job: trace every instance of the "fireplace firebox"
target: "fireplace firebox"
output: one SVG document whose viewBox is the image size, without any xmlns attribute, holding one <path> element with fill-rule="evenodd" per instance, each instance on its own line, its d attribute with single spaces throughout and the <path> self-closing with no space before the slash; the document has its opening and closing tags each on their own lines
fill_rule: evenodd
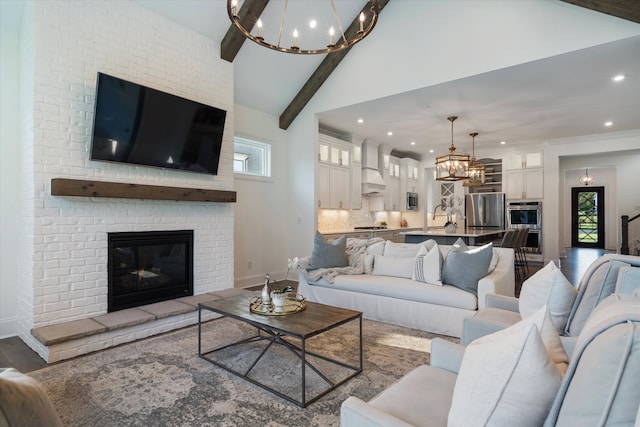
<svg viewBox="0 0 640 427">
<path fill-rule="evenodd" d="M 108 313 L 137 306 L 193 295 L 193 230 L 181 230 L 177 231 L 108 233 Z"/>
</svg>

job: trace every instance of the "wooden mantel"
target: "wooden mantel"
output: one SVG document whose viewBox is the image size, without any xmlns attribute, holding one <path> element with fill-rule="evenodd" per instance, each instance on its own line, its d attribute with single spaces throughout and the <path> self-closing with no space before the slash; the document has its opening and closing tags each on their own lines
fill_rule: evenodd
<svg viewBox="0 0 640 427">
<path fill-rule="evenodd" d="M 58 196 L 96 197 L 113 198 L 141 199 L 210 202 L 223 202 L 232 203 L 236 202 L 236 191 L 231 191 L 176 187 L 148 185 L 73 179 L 53 178 L 51 182 L 51 195 Z"/>
</svg>

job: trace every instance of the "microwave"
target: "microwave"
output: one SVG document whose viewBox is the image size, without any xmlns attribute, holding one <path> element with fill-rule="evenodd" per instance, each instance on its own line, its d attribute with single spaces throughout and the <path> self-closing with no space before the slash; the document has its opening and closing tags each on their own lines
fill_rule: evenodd
<svg viewBox="0 0 640 427">
<path fill-rule="evenodd" d="M 409 211 L 418 210 L 418 193 L 412 192 L 407 192 L 407 197 L 406 210 Z"/>
</svg>

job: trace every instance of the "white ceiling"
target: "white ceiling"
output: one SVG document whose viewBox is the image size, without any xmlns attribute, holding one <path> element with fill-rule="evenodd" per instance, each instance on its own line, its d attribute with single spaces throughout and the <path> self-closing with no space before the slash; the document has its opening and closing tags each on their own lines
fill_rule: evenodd
<svg viewBox="0 0 640 427">
<path fill-rule="evenodd" d="M 430 156 L 428 149 L 434 149 L 437 155 L 447 150 L 451 139 L 447 116 L 456 115 L 454 142 L 459 150 L 471 151 L 470 132 L 478 132 L 476 151 L 498 150 L 500 140 L 507 141 L 509 146 L 576 136 L 640 129 L 640 36 L 628 39 L 388 97 L 321 113 L 320 120 L 323 125 L 388 144 L 397 150 Z M 234 93 L 236 102 L 279 116 L 322 60 L 324 55 L 291 55 L 268 50 L 247 40 L 234 61 Z M 136 3 L 200 33 L 219 43 L 230 26 L 225 0 L 131 0 Z M 23 0 L 0 0 L 2 26 L 18 26 Z M 355 16 L 365 1 L 335 0 L 337 8 L 348 16 Z M 303 3 L 307 14 L 320 1 L 296 0 L 291 2 L 287 13 L 293 23 L 303 21 L 292 4 Z M 266 26 L 272 15 L 278 22 L 283 0 L 271 0 L 263 15 Z M 610 77 L 623 72 L 627 77 L 623 82 L 613 83 Z M 605 128 L 604 121 L 613 121 L 613 126 Z M 355 123 L 358 118 L 366 119 L 363 125 Z M 304 32 L 305 41 L 313 36 Z M 393 137 L 387 137 L 387 131 L 393 131 Z"/>
<path fill-rule="evenodd" d="M 478 152 L 497 150 L 501 141 L 506 141 L 509 146 L 543 142 L 550 139 L 640 129 L 640 37 L 629 39 L 450 82 L 330 111 L 319 113 L 321 125 L 346 133 L 373 139 L 405 153 L 432 156 L 428 151 L 432 148 L 437 155 L 445 152 L 451 141 L 449 115 L 460 116 L 454 124 L 454 141 L 459 150 L 471 151 L 470 132 L 479 132 L 475 146 Z M 325 55 L 294 55 L 271 51 L 247 40 L 234 60 L 234 89 L 236 102 L 279 116 L 323 59 Z M 195 0 L 182 1 L 176 15 L 175 1 L 133 0 L 137 3 L 156 11 L 217 41 L 221 41 L 229 26 L 225 0 L 217 0 L 206 2 Z M 305 22 L 304 14 L 316 11 L 315 5 L 326 2 L 296 0 L 290 4 L 286 15 L 291 22 Z M 336 7 L 347 16 L 355 16 L 366 2 L 349 0 L 335 0 Z M 262 17 L 265 22 L 278 21 L 284 0 L 271 0 Z M 623 72 L 627 77 L 622 83 L 613 83 L 610 77 Z M 304 12 L 291 5 L 304 3 Z M 613 121 L 613 126 L 605 128 L 604 121 Z M 365 118 L 364 124 L 357 124 L 357 118 Z M 392 137 L 387 136 L 388 131 L 394 132 Z M 323 18 L 314 15 L 320 23 Z M 384 20 L 384 10 L 379 19 Z"/>
</svg>

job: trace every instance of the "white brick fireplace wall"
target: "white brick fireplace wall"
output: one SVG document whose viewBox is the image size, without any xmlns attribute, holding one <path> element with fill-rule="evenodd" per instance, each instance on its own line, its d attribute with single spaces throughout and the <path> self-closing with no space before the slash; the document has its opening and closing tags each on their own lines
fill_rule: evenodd
<svg viewBox="0 0 640 427">
<path fill-rule="evenodd" d="M 21 151 L 20 202 L 22 220 L 19 243 L 19 336 L 48 361 L 48 350 L 30 334 L 32 328 L 96 316 L 107 312 L 107 232 L 194 229 L 194 294 L 198 294 L 233 287 L 233 205 L 227 203 L 171 202 L 148 200 L 60 197 L 50 196 L 50 180 L 57 177 L 225 190 L 233 190 L 232 156 L 233 152 L 233 71 L 231 64 L 220 59 L 219 46 L 212 41 L 130 2 L 92 1 L 37 1 L 26 5 L 21 35 L 20 56 Z M 98 71 L 227 110 L 222 153 L 217 176 L 89 161 L 96 77 Z M 136 331 L 137 338 L 151 334 L 158 328 L 150 325 L 148 332 Z"/>
</svg>

